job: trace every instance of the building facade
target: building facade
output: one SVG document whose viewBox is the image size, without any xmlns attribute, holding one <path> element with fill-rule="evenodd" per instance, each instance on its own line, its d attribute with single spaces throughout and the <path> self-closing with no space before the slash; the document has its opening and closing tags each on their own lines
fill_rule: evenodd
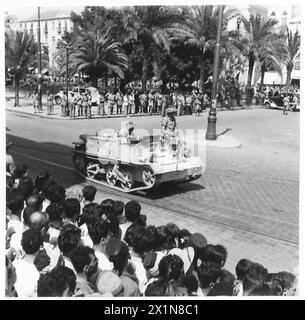
<svg viewBox="0 0 305 320">
<path fill-rule="evenodd" d="M 296 31 L 301 32 L 301 7 L 296 5 L 291 5 L 272 7 L 256 6 L 251 5 L 237 8 L 244 17 L 249 18 L 251 14 L 259 14 L 268 18 L 276 19 L 278 22 L 278 28 L 288 27 L 289 30 L 294 34 Z M 282 67 L 282 78 L 278 73 L 274 72 L 266 72 L 264 82 L 266 84 L 285 84 L 287 75 L 285 64 Z M 243 30 L 243 24 L 240 18 L 237 16 L 228 21 L 227 26 L 228 30 Z M 252 80 L 252 84 L 260 83 L 260 67 L 256 62 L 255 65 Z M 299 80 L 300 78 L 300 61 L 298 60 L 295 64 L 294 69 L 292 73 L 292 79 Z M 245 85 L 247 81 L 248 70 L 247 66 L 244 71 L 240 74 L 239 81 L 241 84 Z"/>
<path fill-rule="evenodd" d="M 40 32 L 41 48 L 42 52 L 47 53 L 49 58 L 49 63 L 48 70 L 50 74 L 53 74 L 57 67 L 56 65 L 55 58 L 58 48 L 58 44 L 65 32 L 69 32 L 73 31 L 73 23 L 70 18 L 71 9 L 56 9 L 46 10 L 41 9 L 40 16 Z M 18 18 L 13 21 L 9 22 L 9 26 L 16 31 L 26 31 L 34 35 L 35 40 L 38 41 L 38 8 L 37 13 L 31 17 L 25 18 Z"/>
</svg>

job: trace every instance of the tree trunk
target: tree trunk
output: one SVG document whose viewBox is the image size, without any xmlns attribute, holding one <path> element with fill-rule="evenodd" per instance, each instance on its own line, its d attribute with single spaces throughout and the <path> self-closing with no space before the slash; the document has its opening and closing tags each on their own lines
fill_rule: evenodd
<svg viewBox="0 0 305 320">
<path fill-rule="evenodd" d="M 161 89 L 163 93 L 166 91 L 167 87 L 166 87 L 168 82 L 166 78 L 162 79 L 162 84 Z"/>
<path fill-rule="evenodd" d="M 252 77 L 253 73 L 254 65 L 255 62 L 254 57 L 253 58 L 251 54 L 249 57 L 249 65 L 247 81 L 246 92 L 246 101 L 247 105 L 250 105 L 251 103 L 252 98 L 251 97 L 251 91 Z"/>
<path fill-rule="evenodd" d="M 294 68 L 290 67 L 287 67 L 287 72 L 286 85 L 286 89 L 287 91 L 290 85 L 291 79 L 292 69 Z"/>
<path fill-rule="evenodd" d="M 97 88 L 98 84 L 98 78 L 96 77 L 92 77 L 91 82 L 92 86 L 96 88 Z"/>
<path fill-rule="evenodd" d="M 142 89 L 145 93 L 146 89 L 146 83 L 148 75 L 148 56 L 146 52 L 144 52 L 143 58 L 142 75 Z"/>
<path fill-rule="evenodd" d="M 108 81 L 107 72 L 106 70 L 104 77 L 105 85 L 105 90 L 107 90 L 108 85 Z"/>
<path fill-rule="evenodd" d="M 19 80 L 17 76 L 16 75 L 14 80 L 15 86 L 15 98 L 14 107 L 19 107 Z"/>
<path fill-rule="evenodd" d="M 200 59 L 200 88 L 201 92 L 203 92 L 204 86 L 204 59 Z"/>
<path fill-rule="evenodd" d="M 264 62 L 261 66 L 261 80 L 259 90 L 262 91 L 264 83 L 264 78 L 266 70 L 265 65 L 265 64 Z"/>
</svg>

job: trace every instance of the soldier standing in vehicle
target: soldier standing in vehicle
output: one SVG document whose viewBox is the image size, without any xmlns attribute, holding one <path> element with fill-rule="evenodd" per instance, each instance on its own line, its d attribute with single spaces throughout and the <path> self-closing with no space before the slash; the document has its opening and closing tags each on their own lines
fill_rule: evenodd
<svg viewBox="0 0 305 320">
<path fill-rule="evenodd" d="M 288 94 L 286 94 L 283 100 L 283 115 L 288 115 L 288 111 L 289 105 L 290 100 Z"/>
<path fill-rule="evenodd" d="M 161 126 L 161 134 L 160 138 L 162 146 L 167 145 L 172 152 L 176 151 L 177 147 L 176 139 L 177 133 L 176 129 L 177 125 L 176 122 L 175 115 L 177 111 L 173 106 L 169 106 L 165 111 L 166 115 L 163 119 L 162 117 Z"/>
</svg>

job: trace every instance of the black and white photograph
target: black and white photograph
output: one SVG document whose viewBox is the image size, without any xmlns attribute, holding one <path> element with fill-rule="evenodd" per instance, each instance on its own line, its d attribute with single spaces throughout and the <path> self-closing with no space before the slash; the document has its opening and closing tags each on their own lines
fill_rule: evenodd
<svg viewBox="0 0 305 320">
<path fill-rule="evenodd" d="M 302 291 L 300 284 L 301 227 L 300 190 L 300 118 L 303 99 L 301 95 L 301 23 L 302 5 L 298 2 L 241 2 L 223 3 L 187 2 L 140 3 L 98 1 L 94 3 L 72 2 L 6 3 L 2 5 L 3 73 L 3 140 L 6 144 L 6 188 L 2 192 L 4 216 L 2 228 L 5 284 L 1 294 L 6 300 L 41 299 L 79 300 L 83 298 L 114 301 L 121 298 L 147 300 L 155 298 L 180 300 L 229 299 L 299 299 Z M 172 314 L 198 315 L 198 305 L 152 306 L 145 314 Z M 144 316 L 144 311 L 137 307 L 122 307 L 109 304 L 103 311 L 105 315 Z"/>
</svg>

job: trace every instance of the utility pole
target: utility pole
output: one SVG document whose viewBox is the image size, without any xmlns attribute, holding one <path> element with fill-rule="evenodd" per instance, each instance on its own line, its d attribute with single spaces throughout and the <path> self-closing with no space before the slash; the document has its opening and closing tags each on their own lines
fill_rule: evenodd
<svg viewBox="0 0 305 320">
<path fill-rule="evenodd" d="M 40 7 L 38 7 L 38 29 L 37 27 L 38 35 L 38 74 L 38 91 L 39 101 L 38 110 L 42 111 L 42 77 L 41 70 L 42 72 L 41 59 L 41 40 L 40 21 Z"/>
<path fill-rule="evenodd" d="M 68 54 L 69 56 L 69 51 L 68 42 L 66 45 L 66 94 L 67 98 L 66 105 L 66 115 L 67 113 L 67 112 L 69 104 L 69 96 L 68 92 L 69 88 L 69 70 L 68 66 L 69 60 Z"/>
<path fill-rule="evenodd" d="M 219 69 L 220 51 L 221 43 L 220 45 L 221 37 L 222 26 L 223 14 L 223 5 L 219 5 L 221 6 L 218 6 L 219 10 L 218 22 L 217 31 L 216 45 L 215 50 L 214 57 L 213 80 L 211 92 L 211 105 L 208 118 L 208 124 L 206 134 L 206 140 L 215 140 L 217 139 L 216 130 L 216 123 L 217 119 L 216 115 L 216 111 L 217 97 L 216 99 L 217 91 L 218 73 Z"/>
</svg>

